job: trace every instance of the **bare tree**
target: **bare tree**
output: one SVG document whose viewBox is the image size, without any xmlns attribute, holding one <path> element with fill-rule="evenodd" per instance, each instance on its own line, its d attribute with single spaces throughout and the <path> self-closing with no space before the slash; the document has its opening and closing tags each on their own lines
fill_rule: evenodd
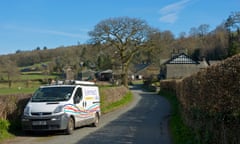
<svg viewBox="0 0 240 144">
<path fill-rule="evenodd" d="M 228 55 L 231 56 L 235 54 L 240 53 L 240 11 L 236 12 L 235 12 L 231 14 L 228 18 L 225 23 L 225 27 L 226 27 L 228 31 L 229 43 Z"/>
<path fill-rule="evenodd" d="M 207 35 L 209 31 L 209 27 L 211 27 L 207 24 L 201 24 L 198 28 L 198 33 L 200 37 L 203 37 Z"/>
<path fill-rule="evenodd" d="M 124 86 L 128 86 L 128 71 L 130 63 L 133 57 L 140 49 L 144 47 L 145 42 L 148 40 L 148 36 L 150 32 L 151 29 L 146 22 L 140 19 L 125 17 L 120 17 L 116 18 L 111 18 L 104 20 L 100 22 L 95 26 L 94 30 L 89 32 L 89 34 L 91 37 L 91 41 L 96 44 L 104 44 L 108 48 L 110 52 L 115 55 L 114 59 L 119 61 L 121 64 L 122 79 Z"/>
<path fill-rule="evenodd" d="M 15 78 L 19 76 L 19 72 L 18 67 L 17 67 L 15 62 L 10 60 L 8 57 L 4 57 L 2 60 L 1 58 L 0 65 L 2 67 L 0 72 L 8 77 L 7 78 L 9 88 L 11 88 L 12 84 L 12 82 L 14 79 Z"/>
<path fill-rule="evenodd" d="M 172 50 L 172 46 L 174 39 L 174 38 L 173 34 L 169 31 L 164 31 L 162 32 L 155 32 L 151 35 L 150 39 L 151 38 L 150 42 L 152 43 L 152 48 L 150 52 L 151 52 L 151 58 L 155 64 L 156 64 L 160 67 L 162 63 L 161 59 L 165 59 L 169 57 L 170 53 Z"/>
</svg>

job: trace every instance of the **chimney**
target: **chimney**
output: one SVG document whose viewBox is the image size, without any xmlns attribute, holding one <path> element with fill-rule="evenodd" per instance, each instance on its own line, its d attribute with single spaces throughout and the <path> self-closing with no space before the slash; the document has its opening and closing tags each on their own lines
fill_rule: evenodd
<svg viewBox="0 0 240 144">
<path fill-rule="evenodd" d="M 176 56 L 177 54 L 178 56 L 178 51 L 177 53 L 175 49 L 173 49 L 173 53 L 172 51 L 171 56 L 172 58 Z"/>
<path fill-rule="evenodd" d="M 182 48 L 178 50 L 178 53 L 181 54 L 182 53 L 187 54 L 187 49 Z"/>
</svg>

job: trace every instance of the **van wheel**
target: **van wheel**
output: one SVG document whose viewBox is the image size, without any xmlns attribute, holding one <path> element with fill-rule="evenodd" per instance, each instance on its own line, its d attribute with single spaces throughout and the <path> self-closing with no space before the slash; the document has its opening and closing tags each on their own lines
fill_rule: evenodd
<svg viewBox="0 0 240 144">
<path fill-rule="evenodd" d="M 99 120 L 100 118 L 98 113 L 95 113 L 95 116 L 94 121 L 92 125 L 94 127 L 98 127 L 99 125 Z"/>
<path fill-rule="evenodd" d="M 72 117 L 69 118 L 69 119 L 67 128 L 65 132 L 67 132 L 65 133 L 69 135 L 73 133 L 74 127 L 74 121 Z"/>
</svg>

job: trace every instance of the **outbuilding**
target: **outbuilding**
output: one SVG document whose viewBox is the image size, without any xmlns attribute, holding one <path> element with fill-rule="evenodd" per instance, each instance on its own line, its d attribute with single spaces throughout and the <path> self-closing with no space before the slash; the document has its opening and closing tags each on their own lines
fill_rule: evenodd
<svg viewBox="0 0 240 144">
<path fill-rule="evenodd" d="M 191 57 L 184 53 L 182 53 L 172 56 L 172 58 L 165 62 L 161 68 L 161 70 L 160 75 L 161 79 L 177 79 L 182 78 L 186 76 L 188 76 L 194 73 L 199 71 L 202 68 L 204 68 L 208 66 L 203 63 L 193 60 Z"/>
</svg>

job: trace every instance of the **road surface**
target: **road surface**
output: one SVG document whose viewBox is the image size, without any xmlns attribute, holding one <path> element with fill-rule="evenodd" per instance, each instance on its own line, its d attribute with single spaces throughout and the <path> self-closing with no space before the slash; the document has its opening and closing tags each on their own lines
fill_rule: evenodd
<svg viewBox="0 0 240 144">
<path fill-rule="evenodd" d="M 65 135 L 62 133 L 38 133 L 27 136 L 18 136 L 11 140 L 4 142 L 4 144 L 46 144 L 44 143 L 51 144 L 170 144 L 171 140 L 168 128 L 168 121 L 170 114 L 170 106 L 167 100 L 153 92 L 147 92 L 143 91 L 137 87 L 132 87 L 131 89 L 134 95 L 134 101 L 129 105 L 109 113 L 102 116 L 100 122 L 100 126 L 96 128 L 92 127 L 84 127 L 76 129 L 72 135 Z"/>
</svg>

